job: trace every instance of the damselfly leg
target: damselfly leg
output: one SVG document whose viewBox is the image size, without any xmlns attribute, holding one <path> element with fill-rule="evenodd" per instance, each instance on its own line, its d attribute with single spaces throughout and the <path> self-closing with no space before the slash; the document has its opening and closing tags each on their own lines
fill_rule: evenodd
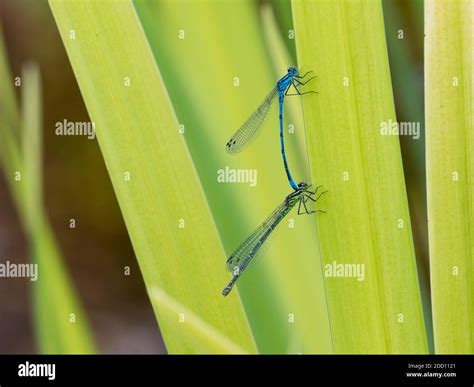
<svg viewBox="0 0 474 387">
<path fill-rule="evenodd" d="M 316 91 L 311 91 L 313 90 L 303 92 L 299 90 L 299 87 L 305 85 L 318 76 L 313 76 L 306 80 L 303 79 L 309 74 L 313 71 L 308 71 L 307 73 L 300 77 L 301 76 L 294 76 L 292 79 L 290 84 L 285 92 L 285 96 L 290 96 L 303 95 L 313 93 L 319 93 Z M 296 94 L 292 93 L 288 93 L 291 86 L 295 89 L 297 93 Z"/>
<path fill-rule="evenodd" d="M 315 203 L 320 199 L 322 195 L 326 193 L 328 191 L 324 191 L 320 192 L 318 196 L 314 197 L 322 186 L 317 186 L 315 190 L 310 192 L 309 188 L 311 184 L 306 191 L 300 196 L 298 207 L 298 215 L 307 214 L 311 214 L 319 212 L 326 213 L 324 210 L 308 210 L 307 203 L 310 200 L 314 202 Z M 301 210 L 302 205 L 304 208 L 304 210 Z"/>
<path fill-rule="evenodd" d="M 311 71 L 309 71 L 302 76 L 297 76 L 297 75 L 293 77 L 293 81 L 299 84 L 300 85 L 305 85 L 313 79 L 314 79 L 317 77 L 316 75 L 311 77 L 305 81 L 304 82 L 304 78 L 309 74 L 313 72 Z"/>
<path fill-rule="evenodd" d="M 308 71 L 303 75 L 294 75 L 294 79 L 295 78 L 303 79 L 304 78 L 309 74 L 313 72 L 311 69 L 310 71 Z"/>
</svg>

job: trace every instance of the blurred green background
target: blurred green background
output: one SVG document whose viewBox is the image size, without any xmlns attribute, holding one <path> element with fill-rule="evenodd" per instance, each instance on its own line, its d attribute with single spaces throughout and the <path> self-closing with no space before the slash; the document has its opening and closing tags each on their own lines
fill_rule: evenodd
<svg viewBox="0 0 474 387">
<path fill-rule="evenodd" d="M 121 214 L 97 142 L 80 136 L 55 136 L 53 124 L 66 118 L 70 121 L 88 121 L 89 118 L 47 1 L 29 0 L 2 0 L 0 14 L 7 55 L 13 77 L 20 75 L 23 63 L 33 61 L 40 65 L 43 90 L 44 197 L 47 213 L 89 320 L 101 353 L 166 353 L 144 286 Z M 418 269 L 429 342 L 432 347 L 426 212 L 424 150 L 423 84 L 423 0 L 383 0 L 383 8 L 393 87 L 398 121 L 421 122 L 422 134 L 418 141 L 406 136 L 401 137 L 403 160 L 418 263 Z M 37 353 L 32 325 L 29 281 L 2 278 L 0 282 L 0 353 Z M 0 261 L 25 262 L 28 256 L 25 237 L 4 177 L 0 174 Z M 292 29 L 291 5 L 288 0 L 276 0 L 271 2 L 255 1 L 253 7 L 258 32 L 263 36 L 261 8 L 269 4 L 274 9 L 280 33 L 293 61 L 290 65 L 296 63 L 294 41 L 288 38 L 288 31 Z M 172 65 L 163 58 L 156 58 L 172 98 L 186 92 L 186 85 L 176 88 Z M 208 41 L 209 46 L 201 45 L 202 58 L 190 56 L 188 66 L 192 67 L 205 57 L 206 50 L 211 50 L 213 42 Z M 186 124 L 186 115 L 193 107 L 175 105 L 179 119 Z M 232 13 L 237 7 L 235 2 L 210 1 Z M 222 145 L 235 128 L 223 128 Z M 158 37 L 166 42 L 166 26 L 159 24 L 157 28 L 162 30 Z M 237 243 L 242 234 L 230 233 L 225 237 Z M 190 137 L 194 151 L 204 139 Z M 200 164 L 199 155 L 204 153 L 195 151 L 192 155 L 198 169 Z M 69 218 L 76 218 L 76 229 L 69 229 Z M 130 266 L 132 275 L 125 277 L 123 271 L 125 266 Z M 256 276 L 249 273 L 248 282 L 257 284 Z M 276 72 L 265 79 L 265 84 L 279 76 Z M 226 209 L 217 204 L 213 211 L 222 213 Z M 261 213 L 265 213 L 275 205 L 272 200 Z M 276 197 L 281 198 L 285 192 L 277 191 Z M 403 39 L 399 38 L 399 30 L 403 30 Z M 196 24 L 208 21 L 196 19 Z M 173 15 L 179 22 L 181 15 Z M 253 225 L 240 225 L 246 229 Z M 140 15 L 145 24 L 145 15 Z"/>
</svg>

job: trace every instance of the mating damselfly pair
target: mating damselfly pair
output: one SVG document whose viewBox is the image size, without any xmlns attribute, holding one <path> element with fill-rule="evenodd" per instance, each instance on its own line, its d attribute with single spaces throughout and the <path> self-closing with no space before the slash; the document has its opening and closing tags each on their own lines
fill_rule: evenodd
<svg viewBox="0 0 474 387">
<path fill-rule="evenodd" d="M 300 76 L 296 67 L 290 67 L 287 72 L 276 84 L 258 108 L 236 132 L 228 142 L 226 146 L 229 153 L 234 154 L 239 152 L 254 139 L 260 131 L 265 120 L 277 96 L 279 103 L 279 117 L 280 151 L 288 181 L 293 190 L 284 200 L 250 236 L 242 242 L 227 260 L 227 269 L 233 273 L 233 278 L 221 293 L 225 296 L 229 294 L 237 280 L 253 259 L 261 250 L 262 246 L 281 221 L 292 209 L 298 202 L 298 215 L 319 212 L 325 212 L 320 210 L 316 211 L 309 210 L 307 206 L 308 201 L 316 202 L 325 191 L 314 197 L 320 187 L 316 187 L 315 191 L 310 191 L 310 185 L 304 182 L 296 184 L 290 171 L 285 152 L 283 126 L 283 107 L 285 96 L 300 96 L 311 93 L 317 93 L 313 91 L 307 91 L 303 92 L 298 89 L 316 77 L 305 78 L 312 72 L 310 71 Z M 295 92 L 290 92 L 292 86 Z"/>
</svg>

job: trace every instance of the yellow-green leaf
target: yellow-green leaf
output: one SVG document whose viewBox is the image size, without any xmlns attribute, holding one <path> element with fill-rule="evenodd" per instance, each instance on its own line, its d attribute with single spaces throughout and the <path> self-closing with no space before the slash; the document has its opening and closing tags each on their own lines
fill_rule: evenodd
<svg viewBox="0 0 474 387">
<path fill-rule="evenodd" d="M 391 85 L 384 31 L 381 3 L 377 0 L 345 1 L 309 1 L 293 0 L 293 7 L 298 63 L 311 69 L 319 76 L 315 86 L 319 93 L 303 100 L 313 180 L 322 184 L 329 191 L 321 200 L 320 206 L 328 212 L 325 216 L 318 216 L 318 226 L 333 340 L 335 353 L 425 353 L 427 348 L 404 179 L 398 137 L 382 134 L 381 129 L 396 120 Z"/>
<path fill-rule="evenodd" d="M 474 353 L 474 142 L 474 56 L 474 3 L 470 1 L 456 1 L 430 0 L 425 2 L 425 89 L 427 180 L 431 280 L 435 345 L 435 353 Z"/>
<path fill-rule="evenodd" d="M 225 348 L 214 340 L 225 336 L 227 342 L 248 352 L 256 351 L 252 335 L 238 295 L 225 299 L 220 293 L 222 285 L 228 280 L 224 269 L 224 252 L 203 191 L 160 74 L 131 1 L 106 2 L 102 1 L 74 2 L 51 0 L 50 4 L 91 118 L 96 124 L 97 136 L 125 221 L 160 327 L 169 353 L 204 353 L 225 352 Z M 211 330 L 207 335 L 195 335 L 195 324 L 181 323 L 182 318 L 202 321 L 199 328 Z M 167 297 L 155 299 L 151 289 L 158 289 Z M 159 299 L 174 300 L 172 304 L 159 302 Z M 70 30 L 75 30 L 75 39 L 70 38 Z M 184 311 L 178 313 L 181 304 Z"/>
</svg>

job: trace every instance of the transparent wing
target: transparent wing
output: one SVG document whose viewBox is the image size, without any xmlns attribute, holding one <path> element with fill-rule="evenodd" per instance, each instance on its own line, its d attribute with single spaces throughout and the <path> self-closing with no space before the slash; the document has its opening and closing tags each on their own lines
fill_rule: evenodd
<svg viewBox="0 0 474 387">
<path fill-rule="evenodd" d="M 286 200 L 270 214 L 264 222 L 243 242 L 237 248 L 227 260 L 227 269 L 234 274 L 237 267 L 239 276 L 245 269 L 253 258 L 256 256 L 263 244 L 280 222 L 294 206 L 299 199 L 299 196 L 290 200 Z"/>
<path fill-rule="evenodd" d="M 233 135 L 226 145 L 227 151 L 232 154 L 235 154 L 239 152 L 247 145 L 255 139 L 261 128 L 264 121 L 268 114 L 275 99 L 278 94 L 278 89 L 275 87 L 266 97 L 259 107 Z"/>
<path fill-rule="evenodd" d="M 281 205 L 253 232 L 253 233 L 237 247 L 227 261 L 227 270 L 233 272 L 236 268 L 240 268 L 242 264 L 249 254 L 269 229 L 271 224 L 275 222 L 273 221 L 278 218 L 279 214 L 283 212 L 285 206 Z"/>
</svg>

